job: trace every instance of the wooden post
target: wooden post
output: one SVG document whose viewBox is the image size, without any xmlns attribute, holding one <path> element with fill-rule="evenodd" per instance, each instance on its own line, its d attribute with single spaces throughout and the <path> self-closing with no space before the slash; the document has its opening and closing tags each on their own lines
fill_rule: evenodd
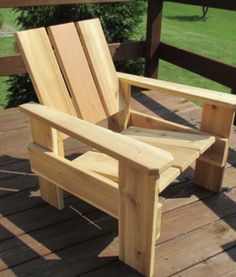
<svg viewBox="0 0 236 277">
<path fill-rule="evenodd" d="M 153 78 L 157 78 L 158 76 L 158 67 L 159 59 L 158 48 L 160 44 L 161 30 L 162 13 L 163 5 L 163 0 L 148 0 L 148 6 L 147 25 L 146 36 L 145 65 L 145 76 Z"/>
<path fill-rule="evenodd" d="M 59 140 L 57 131 L 53 129 L 36 119 L 31 118 L 31 123 L 33 142 L 58 154 L 59 155 L 64 156 L 64 152 L 63 141 Z M 57 186 L 43 178 L 39 176 L 38 178 L 39 182 L 40 190 L 42 199 L 51 205 L 59 209 L 63 209 L 64 207 L 63 190 Z"/>
<path fill-rule="evenodd" d="M 225 156 L 227 156 L 229 148 L 229 143 L 221 144 L 220 146 L 224 148 L 220 150 L 213 146 L 211 155 L 214 161 L 199 158 L 196 163 L 195 173 L 194 180 L 195 183 L 208 189 L 217 192 L 221 190 L 226 162 Z M 235 113 L 234 109 L 226 107 L 221 106 L 217 106 L 210 104 L 204 104 L 202 115 L 201 129 L 206 132 L 228 139 L 230 138 L 234 117 Z M 221 165 L 216 165 L 217 159 Z"/>
<path fill-rule="evenodd" d="M 153 276 L 154 272 L 155 243 L 157 234 L 160 234 L 157 230 L 159 217 L 157 217 L 158 211 L 157 176 L 145 174 L 123 164 L 119 163 L 119 258 L 127 264 L 146 276 Z"/>
</svg>

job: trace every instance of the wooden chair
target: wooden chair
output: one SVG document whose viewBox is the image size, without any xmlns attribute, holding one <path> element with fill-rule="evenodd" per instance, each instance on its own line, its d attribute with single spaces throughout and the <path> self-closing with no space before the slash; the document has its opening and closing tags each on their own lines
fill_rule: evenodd
<svg viewBox="0 0 236 277">
<path fill-rule="evenodd" d="M 158 194 L 164 189 L 196 159 L 195 183 L 214 191 L 220 191 L 228 150 L 228 145 L 236 104 L 236 96 L 127 74 L 116 72 L 99 20 L 95 19 L 49 27 L 48 32 L 43 28 L 17 32 L 17 41 L 39 100 L 41 104 L 23 104 L 20 109 L 31 117 L 33 143 L 29 145 L 29 154 L 32 170 L 38 175 L 42 199 L 59 209 L 64 207 L 62 190 L 68 191 L 118 219 L 119 223 L 119 258 L 146 276 L 154 276 L 154 266 L 155 242 L 159 235 L 161 218 L 161 206 L 158 200 Z M 160 92 L 203 101 L 201 130 L 197 130 L 161 119 L 146 115 L 130 109 L 131 85 Z M 69 135 L 95 148 L 98 151 L 89 151 L 70 162 L 64 156 L 63 141 Z M 109 130 L 95 125 L 99 121 L 108 118 Z"/>
</svg>

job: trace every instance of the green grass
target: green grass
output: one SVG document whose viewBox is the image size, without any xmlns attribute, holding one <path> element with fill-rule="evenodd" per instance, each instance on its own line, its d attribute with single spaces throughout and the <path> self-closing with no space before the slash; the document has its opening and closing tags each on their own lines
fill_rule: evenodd
<svg viewBox="0 0 236 277">
<path fill-rule="evenodd" d="M 13 44 L 14 40 L 12 37 L 1 37 L 0 40 L 0 55 L 3 56 L 13 54 L 15 52 Z"/>
<path fill-rule="evenodd" d="M 2 14 L 4 23 L 18 30 L 19 28 L 16 23 L 15 17 L 16 19 L 16 14 L 14 10 L 12 9 L 1 9 L 0 12 Z"/>
<path fill-rule="evenodd" d="M 201 7 L 165 2 L 164 4 L 161 39 L 162 41 L 173 45 L 229 64 L 236 65 L 236 12 L 234 12 L 218 9 L 209 8 L 208 17 L 205 21 L 200 18 L 202 14 Z M 230 92 L 229 88 L 200 76 L 191 72 L 171 64 L 164 61 L 160 61 L 159 72 L 159 78 L 165 80 L 182 83 L 225 92 Z M 144 38 L 146 23 L 146 18 L 145 16 L 143 23 L 139 26 L 140 32 Z"/>
<path fill-rule="evenodd" d="M 202 13 L 200 7 L 170 3 L 166 2 L 164 6 L 162 29 L 162 41 L 169 43 L 174 45 L 227 63 L 236 65 L 236 12 L 222 10 L 209 8 L 207 20 L 199 19 Z M 200 76 L 163 61 L 160 64 L 159 78 L 171 81 L 183 83 L 196 86 L 228 92 L 230 91 L 230 89 Z"/>
<path fill-rule="evenodd" d="M 208 17 L 205 21 L 200 19 L 202 12 L 201 7 L 165 2 L 164 6 L 162 28 L 162 41 L 197 53 L 206 56 L 231 64 L 236 65 L 236 12 L 232 12 L 223 10 L 210 8 L 208 12 Z M 159 78 L 165 80 L 187 84 L 207 88 L 226 92 L 230 92 L 230 89 L 200 76 L 161 60 L 159 70 Z M 0 55 L 6 55 L 14 53 L 13 42 L 13 38 L 0 38 Z M 2 9 L 0 12 L 4 15 L 4 23 L 18 29 L 15 20 L 15 13 L 10 9 Z M 6 78 L 0 78 L 0 109 L 6 105 L 6 95 L 7 87 L 5 82 Z M 132 38 L 137 40 L 145 37 L 146 19 L 145 15 L 142 24 L 137 26 L 139 34 Z"/>
</svg>

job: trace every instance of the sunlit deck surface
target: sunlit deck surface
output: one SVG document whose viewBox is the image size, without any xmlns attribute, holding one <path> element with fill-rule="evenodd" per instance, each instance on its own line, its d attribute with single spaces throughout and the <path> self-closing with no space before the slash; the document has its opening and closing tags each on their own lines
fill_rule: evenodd
<svg viewBox="0 0 236 277">
<path fill-rule="evenodd" d="M 81 276 L 85 277 L 106 276 L 118 277 L 123 276 L 142 276 L 118 260 L 117 235 L 117 221 L 100 211 L 67 193 L 65 195 L 66 208 L 62 211 L 52 208 L 40 199 L 36 176 L 31 172 L 27 155 L 27 144 L 31 141 L 30 128 L 28 118 L 16 109 L 11 109 L 0 112 L 0 220 L 0 276 Z M 236 130 L 234 129 L 222 193 L 216 194 L 194 185 L 191 181 L 193 172 L 192 167 L 161 194 L 164 212 L 162 219 L 162 225 L 161 236 L 157 243 L 156 268 L 154 276 L 236 276 Z M 185 100 L 151 92 L 134 94 L 133 108 L 150 114 L 159 115 L 190 126 L 198 126 L 202 109 Z M 76 153 L 81 151 L 76 143 L 71 140 L 66 144 L 67 154 Z"/>
</svg>

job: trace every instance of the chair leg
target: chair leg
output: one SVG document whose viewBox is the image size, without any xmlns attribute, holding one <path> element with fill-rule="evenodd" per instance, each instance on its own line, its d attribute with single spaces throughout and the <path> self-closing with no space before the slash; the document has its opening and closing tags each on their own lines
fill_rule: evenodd
<svg viewBox="0 0 236 277">
<path fill-rule="evenodd" d="M 204 161 L 198 160 L 195 167 L 194 183 L 207 189 L 216 192 L 220 192 L 222 186 L 224 175 L 225 166 L 221 167 L 208 163 Z"/>
<path fill-rule="evenodd" d="M 35 119 L 31 118 L 31 123 L 33 142 L 58 154 L 59 155 L 64 156 L 64 150 L 63 141 L 59 141 L 57 132 L 48 126 L 39 121 Z M 64 208 L 63 190 L 52 183 L 41 177 L 38 177 L 40 190 L 42 199 L 48 203 L 49 204 L 60 210 Z"/>
<path fill-rule="evenodd" d="M 38 177 L 39 185 L 41 194 L 41 198 L 46 202 L 52 206 L 60 210 L 64 208 L 64 204 L 63 191 L 62 189 L 52 183 L 41 177 Z"/>
<path fill-rule="evenodd" d="M 124 262 L 146 276 L 153 276 L 154 272 L 155 243 L 156 239 L 158 222 L 158 209 L 157 178 L 156 176 L 147 175 L 120 163 L 119 166 L 119 258 Z"/>
<path fill-rule="evenodd" d="M 227 142 L 224 144 L 220 143 L 218 148 L 216 144 L 212 149 L 211 154 L 212 160 L 207 156 L 207 152 L 200 157 L 196 163 L 194 181 L 196 184 L 216 192 L 220 192 L 223 183 L 224 171 L 226 163 L 226 157 L 228 153 L 229 146 Z M 203 108 L 201 128 L 204 131 L 223 138 L 229 139 L 231 134 L 232 127 L 235 113 L 233 109 L 227 107 L 221 106 L 217 106 L 209 104 L 205 104 Z M 219 146 L 221 148 L 219 151 Z M 217 166 L 217 161 L 219 163 Z"/>
</svg>

